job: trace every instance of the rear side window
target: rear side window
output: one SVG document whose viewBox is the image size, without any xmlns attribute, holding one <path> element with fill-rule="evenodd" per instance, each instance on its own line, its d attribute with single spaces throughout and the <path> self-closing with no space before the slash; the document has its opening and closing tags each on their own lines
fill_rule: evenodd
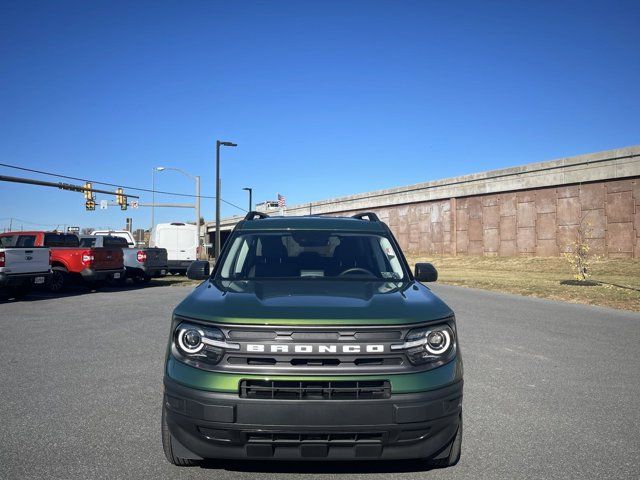
<svg viewBox="0 0 640 480">
<path fill-rule="evenodd" d="M 78 247 L 79 245 L 79 239 L 80 238 L 75 235 L 71 234 L 66 234 L 64 242 L 66 247 Z"/>
<path fill-rule="evenodd" d="M 17 236 L 15 235 L 8 235 L 0 237 L 0 247 L 2 247 L 6 248 L 15 246 Z"/>
<path fill-rule="evenodd" d="M 118 237 L 112 236 L 105 236 L 103 239 L 103 247 L 124 248 L 128 248 L 129 245 L 126 239 Z"/>
<path fill-rule="evenodd" d="M 89 248 L 94 246 L 96 242 L 96 239 L 94 238 L 81 238 L 80 241 L 80 246 Z"/>
<path fill-rule="evenodd" d="M 36 236 L 34 235 L 19 235 L 15 246 L 17 247 L 24 248 L 34 247 L 35 245 Z"/>
<path fill-rule="evenodd" d="M 65 234 L 47 233 L 44 237 L 44 245 L 48 247 L 79 247 L 79 239 L 76 235 L 70 234 Z"/>
</svg>

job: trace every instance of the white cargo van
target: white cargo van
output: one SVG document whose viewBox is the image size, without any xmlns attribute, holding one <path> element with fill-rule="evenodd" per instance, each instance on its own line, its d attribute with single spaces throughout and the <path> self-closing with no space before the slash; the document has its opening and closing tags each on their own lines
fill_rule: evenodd
<svg viewBox="0 0 640 480">
<path fill-rule="evenodd" d="M 150 246 L 167 249 L 168 267 L 170 272 L 177 273 L 184 273 L 193 261 L 197 259 L 198 251 L 198 237 L 197 226 L 193 224 L 189 224 L 175 222 L 171 223 L 161 223 L 156 225 L 153 230 L 150 241 Z"/>
</svg>

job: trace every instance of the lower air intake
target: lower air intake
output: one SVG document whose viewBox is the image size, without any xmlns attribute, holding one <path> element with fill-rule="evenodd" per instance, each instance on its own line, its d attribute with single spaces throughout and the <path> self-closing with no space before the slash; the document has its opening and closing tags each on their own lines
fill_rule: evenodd
<svg viewBox="0 0 640 480">
<path fill-rule="evenodd" d="M 291 400 L 361 400 L 390 398 L 391 390 L 389 381 L 333 381 L 329 382 L 321 381 L 266 381 L 244 380 L 240 382 L 240 398 Z"/>
</svg>

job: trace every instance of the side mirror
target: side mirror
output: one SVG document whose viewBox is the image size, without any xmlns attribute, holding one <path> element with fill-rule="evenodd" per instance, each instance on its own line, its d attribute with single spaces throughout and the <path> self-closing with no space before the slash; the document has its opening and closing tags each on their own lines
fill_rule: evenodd
<svg viewBox="0 0 640 480">
<path fill-rule="evenodd" d="M 204 280 L 209 277 L 210 273 L 210 266 L 208 261 L 204 261 L 196 260 L 191 263 L 187 270 L 186 274 L 188 279 L 195 280 Z"/>
<path fill-rule="evenodd" d="M 414 275 L 416 280 L 422 282 L 435 282 L 438 278 L 438 273 L 435 267 L 430 263 L 416 263 L 415 268 L 415 273 Z"/>
</svg>

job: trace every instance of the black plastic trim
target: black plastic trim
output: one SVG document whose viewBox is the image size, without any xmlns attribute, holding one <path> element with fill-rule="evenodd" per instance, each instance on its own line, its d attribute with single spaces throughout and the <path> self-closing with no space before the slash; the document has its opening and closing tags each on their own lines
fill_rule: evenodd
<svg viewBox="0 0 640 480">
<path fill-rule="evenodd" d="M 246 458 L 261 457 L 273 459 L 306 460 L 348 460 L 362 457 L 383 459 L 424 458 L 436 456 L 450 444 L 458 429 L 462 407 L 463 382 L 459 381 L 436 390 L 407 394 L 392 394 L 389 399 L 332 401 L 322 400 L 270 400 L 238 398 L 237 394 L 210 392 L 191 389 L 165 377 L 164 407 L 170 432 L 186 449 L 201 458 Z"/>
<path fill-rule="evenodd" d="M 250 211 L 245 215 L 244 220 L 250 221 L 256 219 L 256 218 L 261 219 L 269 218 L 269 215 L 265 213 L 256 211 Z"/>
</svg>

